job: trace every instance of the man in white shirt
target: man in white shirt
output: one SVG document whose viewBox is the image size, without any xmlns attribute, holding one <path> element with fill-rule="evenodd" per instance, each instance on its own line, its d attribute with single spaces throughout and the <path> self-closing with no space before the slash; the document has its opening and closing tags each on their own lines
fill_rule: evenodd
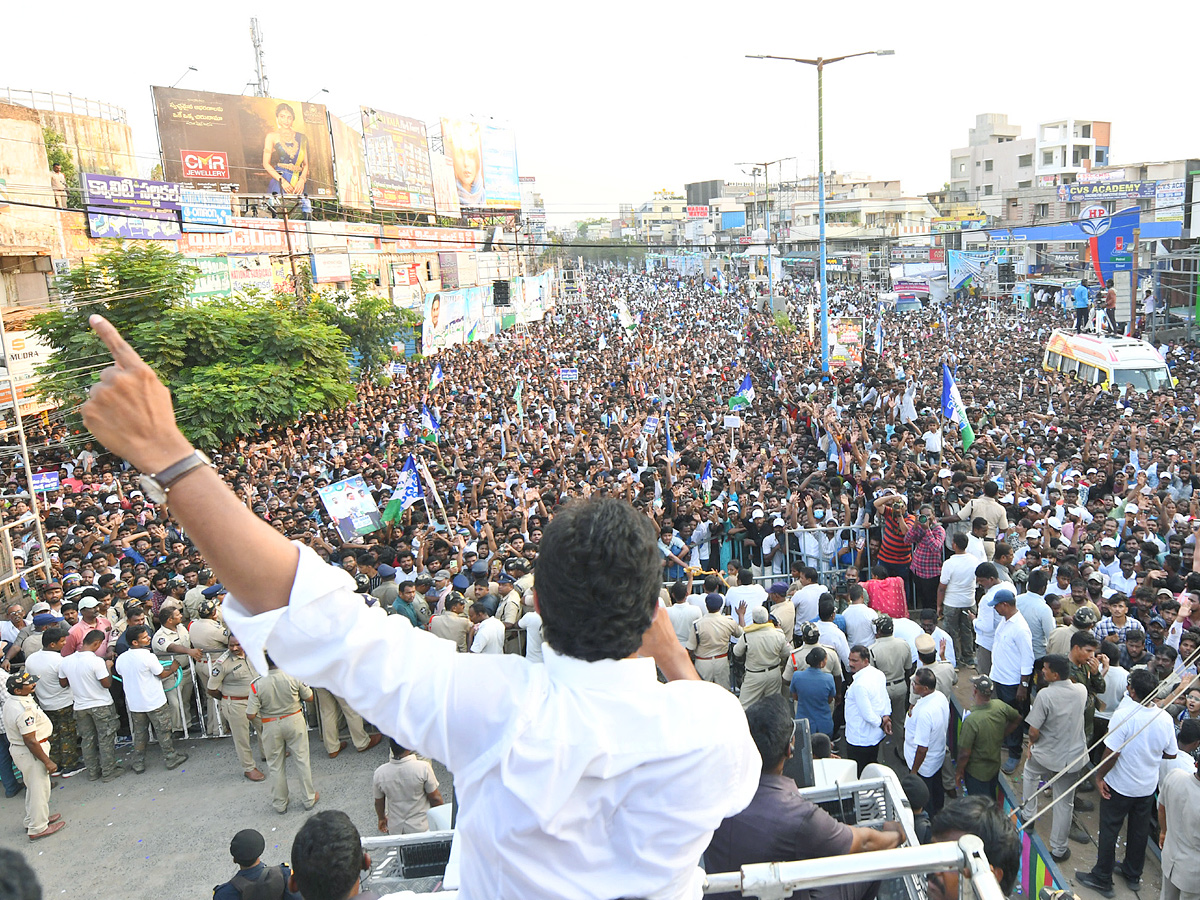
<svg viewBox="0 0 1200 900">
<path fill-rule="evenodd" d="M 999 623 L 999 617 L 990 603 L 998 590 L 1012 588 L 1011 583 L 1002 581 L 994 564 L 986 562 L 977 565 L 975 572 L 977 586 L 984 591 L 979 600 L 978 613 L 973 623 L 976 650 L 977 670 L 982 674 L 990 674 L 992 663 L 992 652 L 995 630 Z"/>
<path fill-rule="evenodd" d="M 861 584 L 852 584 L 849 589 L 848 593 L 850 604 L 843 612 L 843 616 L 846 623 L 846 632 L 848 641 L 850 645 L 860 644 L 869 648 L 874 642 L 875 638 L 874 623 L 877 613 L 866 604 L 866 593 Z"/>
<path fill-rule="evenodd" d="M 809 565 L 800 570 L 798 582 L 803 586 L 793 594 L 791 600 L 796 612 L 794 633 L 798 635 L 803 624 L 809 622 L 817 621 L 819 617 L 818 603 L 822 594 L 826 593 L 825 587 L 819 583 L 817 570 Z"/>
<path fill-rule="evenodd" d="M 504 624 L 494 617 L 487 605 L 481 602 L 477 602 L 472 605 L 469 616 L 472 623 L 475 627 L 475 634 L 469 651 L 473 654 L 503 654 L 505 631 Z"/>
<path fill-rule="evenodd" d="M 891 719 L 892 703 L 887 691 L 885 674 L 871 664 L 870 649 L 863 645 L 857 644 L 850 648 L 849 666 L 853 679 L 847 691 L 844 706 L 847 755 L 856 762 L 860 777 L 867 764 L 877 762 L 879 744 L 893 731 Z"/>
<path fill-rule="evenodd" d="M 255 664 L 265 671 L 264 648 L 291 675 L 337 693 L 399 743 L 448 766 L 464 799 L 456 824 L 471 852 L 462 859 L 460 882 L 463 894 L 519 896 L 534 900 L 587 895 L 663 899 L 698 895 L 701 883 L 696 864 L 720 822 L 746 807 L 756 792 L 762 764 L 736 697 L 719 687 L 675 682 L 699 680 L 665 613 L 656 611 L 662 571 L 654 525 L 630 504 L 605 497 L 563 505 L 543 531 L 539 549 L 536 596 L 543 623 L 545 664 L 539 667 L 511 654 L 456 654 L 453 644 L 413 628 L 405 616 L 377 619 L 356 594 L 348 574 L 329 566 L 309 548 L 288 541 L 241 503 L 215 471 L 202 463 L 175 423 L 169 391 L 104 318 L 93 315 L 91 323 L 114 355 L 114 365 L 97 381 L 83 410 L 86 427 L 113 452 L 144 472 L 184 471 L 170 486 L 171 512 L 230 589 L 224 608 L 226 621 Z"/>
<path fill-rule="evenodd" d="M 996 697 L 1019 711 L 1024 708 L 1028 700 L 1034 660 L 1029 626 L 1017 609 L 1015 596 L 1011 590 L 1003 588 L 996 591 L 987 604 L 996 614 L 999 620 L 994 636 L 994 647 L 990 676 L 993 682 Z M 1014 771 L 1020 759 L 1023 737 L 1021 729 L 1017 728 L 1005 738 L 1004 743 L 1008 751 L 1008 758 L 1003 764 L 1002 768 L 1006 775 Z"/>
<path fill-rule="evenodd" d="M 542 620 L 540 615 L 535 611 L 524 612 L 518 623 L 518 627 L 525 631 L 527 636 L 525 655 L 526 659 L 534 663 L 542 663 L 544 659 L 543 653 Z"/>
<path fill-rule="evenodd" d="M 1048 584 L 1048 574 L 1041 568 L 1030 573 L 1026 591 L 1016 596 L 1017 609 L 1024 618 L 1029 627 L 1032 641 L 1034 658 L 1039 659 L 1046 655 L 1046 640 L 1055 627 L 1054 616 L 1044 598 Z"/>
<path fill-rule="evenodd" d="M 125 772 L 117 763 L 114 744 L 119 722 L 110 690 L 112 679 L 108 666 L 96 653 L 106 642 L 105 633 L 97 628 L 83 636 L 79 651 L 65 658 L 60 669 L 60 679 L 69 684 L 74 698 L 74 713 L 77 730 L 82 743 L 82 753 L 88 779 L 92 781 L 102 778 L 107 783 Z"/>
<path fill-rule="evenodd" d="M 125 635 L 131 648 L 119 656 L 116 663 L 116 672 L 121 678 L 127 706 L 133 724 L 132 768 L 138 775 L 145 771 L 145 751 L 149 738 L 148 728 L 152 723 L 167 769 L 174 769 L 187 760 L 187 755 L 176 751 L 172 742 L 171 721 L 163 681 L 168 678 L 174 680 L 179 667 L 178 659 L 165 668 L 150 650 L 151 636 L 148 627 L 141 625 L 129 628 Z"/>
<path fill-rule="evenodd" d="M 919 698 L 909 711 L 905 728 L 904 757 L 909 769 L 919 775 L 929 789 L 930 802 L 926 810 L 930 815 L 936 814 L 942 807 L 944 800 L 944 790 L 941 772 L 947 754 L 947 738 L 950 710 L 949 701 L 937 688 L 937 678 L 931 670 L 923 667 L 914 673 L 912 691 Z"/>
<path fill-rule="evenodd" d="M 681 645 L 686 645 L 691 632 L 692 624 L 703 615 L 696 606 L 688 602 L 687 585 L 683 582 L 673 582 L 668 590 L 672 602 L 667 610 L 672 626 Z"/>
<path fill-rule="evenodd" d="M 975 649 L 973 623 L 973 612 L 976 586 L 975 569 L 978 564 L 975 558 L 966 553 L 968 543 L 966 535 L 959 533 L 952 537 L 954 552 L 942 565 L 937 596 L 937 614 L 943 618 L 944 627 L 953 640 L 957 653 L 961 654 L 960 664 L 970 666 L 975 664 Z"/>
<path fill-rule="evenodd" d="M 919 625 L 924 633 L 931 638 L 938 659 L 948 662 L 951 667 L 956 667 L 957 663 L 956 653 L 953 639 L 947 632 L 937 625 L 937 611 L 932 609 L 922 609 L 919 613 Z M 913 661 L 916 664 L 918 650 L 914 639 L 913 646 L 914 652 Z"/>
<path fill-rule="evenodd" d="M 767 598 L 767 592 L 762 586 L 754 582 L 752 571 L 748 568 L 741 568 L 738 573 L 738 584 L 729 588 L 726 594 L 726 603 L 732 610 L 736 611 L 742 601 L 746 603 L 745 621 L 752 622 L 754 610 L 765 605 Z M 706 610 L 693 604 L 696 614 L 691 621 L 700 618 Z M 681 637 L 681 643 L 686 644 L 686 631 Z M 700 597 L 702 605 L 704 598 Z"/>
<path fill-rule="evenodd" d="M 1153 705 L 1141 706 L 1156 690 L 1158 678 L 1146 669 L 1136 669 L 1130 673 L 1128 695 L 1136 706 L 1128 715 L 1124 715 L 1125 703 L 1114 715 L 1113 724 L 1105 738 L 1105 754 L 1095 774 L 1096 787 L 1101 796 L 1097 861 L 1090 871 L 1076 870 L 1076 881 L 1108 897 L 1113 895 L 1113 871 L 1119 871 L 1132 891 L 1140 887 L 1151 820 L 1154 813 L 1153 796 L 1158 786 L 1160 760 L 1174 758 L 1178 752 L 1173 724 L 1167 712 Z M 1116 841 L 1127 820 L 1128 825 L 1124 862 L 1116 864 Z"/>
<path fill-rule="evenodd" d="M 29 655 L 25 663 L 26 671 L 37 679 L 35 694 L 38 703 L 52 723 L 54 729 L 47 749 L 50 757 L 58 767 L 58 776 L 71 777 L 83 770 L 78 747 L 73 706 L 74 699 L 70 687 L 60 683 L 60 670 L 63 660 L 60 654 L 68 636 L 67 624 L 61 623 L 45 630 L 42 635 L 43 649 Z"/>
</svg>

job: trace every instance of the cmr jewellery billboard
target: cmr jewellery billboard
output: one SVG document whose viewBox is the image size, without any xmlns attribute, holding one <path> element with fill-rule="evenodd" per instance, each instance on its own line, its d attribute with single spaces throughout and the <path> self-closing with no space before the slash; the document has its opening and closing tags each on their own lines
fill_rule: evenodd
<svg viewBox="0 0 1200 900">
<path fill-rule="evenodd" d="M 152 87 L 165 177 L 167 181 L 219 185 L 245 193 L 295 195 L 329 199 L 335 196 L 333 160 L 326 109 L 323 105 L 261 97 L 220 94 L 201 91 Z"/>
</svg>

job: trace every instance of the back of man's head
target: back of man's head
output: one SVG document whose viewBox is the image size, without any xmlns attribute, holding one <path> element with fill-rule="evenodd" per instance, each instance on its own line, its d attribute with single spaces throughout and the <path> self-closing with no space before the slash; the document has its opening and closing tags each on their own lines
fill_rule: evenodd
<svg viewBox="0 0 1200 900">
<path fill-rule="evenodd" d="M 748 568 L 744 568 L 738 571 L 738 586 L 747 586 L 753 584 L 754 578 L 753 572 Z"/>
<path fill-rule="evenodd" d="M 1020 866 L 1021 840 L 1013 823 L 999 811 L 992 799 L 980 795 L 950 799 L 932 819 L 932 833 L 935 841 L 955 841 L 964 834 L 975 834 L 982 840 L 987 859 L 991 866 L 1000 870 L 999 885 L 1002 895 L 1008 896 L 1014 887 Z"/>
<path fill-rule="evenodd" d="M 794 735 L 795 725 L 789 705 L 778 692 L 754 702 L 745 712 L 750 734 L 759 751 L 764 771 L 771 771 L 785 758 Z"/>
<path fill-rule="evenodd" d="M 354 886 L 364 866 L 364 854 L 359 833 L 349 817 L 343 812 L 336 810 L 326 810 L 311 816 L 301 827 L 294 838 L 291 855 L 292 875 L 296 890 L 307 900 L 346 900 Z"/>
<path fill-rule="evenodd" d="M 661 587 L 662 566 L 654 527 L 649 518 L 624 501 L 608 498 L 572 501 L 556 514 L 544 531 L 538 562 L 537 595 L 545 639 L 557 652 L 586 661 L 627 658 L 641 646 L 643 636 L 653 620 Z"/>
</svg>

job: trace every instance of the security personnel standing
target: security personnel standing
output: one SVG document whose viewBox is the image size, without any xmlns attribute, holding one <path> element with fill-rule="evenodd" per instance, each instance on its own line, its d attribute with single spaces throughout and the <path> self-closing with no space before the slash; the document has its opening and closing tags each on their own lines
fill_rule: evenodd
<svg viewBox="0 0 1200 900">
<path fill-rule="evenodd" d="M 266 777 L 255 764 L 250 733 L 251 720 L 247 716 L 247 707 L 251 685 L 258 676 L 236 637 L 229 634 L 229 649 L 211 663 L 210 672 L 206 687 L 211 697 L 219 698 L 220 712 L 232 736 L 238 758 L 243 767 L 245 777 L 254 782 L 262 782 Z M 255 719 L 254 725 L 260 736 L 260 749 L 262 742 L 262 723 Z"/>
<path fill-rule="evenodd" d="M 49 741 L 53 728 L 49 719 L 37 704 L 33 694 L 37 679 L 26 672 L 8 677 L 6 686 L 10 696 L 3 709 L 3 720 L 12 758 L 22 774 L 26 788 L 25 809 L 25 827 L 31 841 L 52 835 L 66 826 L 59 815 L 49 816 L 49 803 L 51 788 L 50 775 L 57 771 L 57 766 L 48 755 Z"/>
<path fill-rule="evenodd" d="M 316 693 L 322 740 L 329 757 L 335 759 L 348 744 L 340 739 L 340 718 L 344 717 L 351 738 L 358 752 L 364 752 L 374 747 L 382 740 L 382 736 L 378 734 L 368 736 L 361 716 L 344 701 L 324 688 L 317 688 Z"/>
<path fill-rule="evenodd" d="M 297 768 L 305 798 L 304 809 L 312 809 L 320 795 L 313 789 L 306 724 L 300 701 L 314 698 L 310 688 L 278 669 L 268 654 L 268 672 L 252 683 L 245 714 L 248 719 L 261 715 L 262 728 L 261 735 L 270 775 L 273 805 L 277 813 L 286 814 L 289 798 L 285 759 L 286 753 L 290 751 Z"/>
<path fill-rule="evenodd" d="M 871 654 L 874 666 L 882 671 L 886 680 L 886 689 L 892 705 L 893 747 L 901 752 L 904 745 L 904 725 L 907 709 L 907 689 L 906 678 L 915 668 L 911 661 L 912 649 L 906 641 L 894 636 L 894 623 L 891 616 L 883 614 L 874 619 L 876 639 L 871 648 Z"/>
<path fill-rule="evenodd" d="M 747 626 L 733 648 L 734 656 L 745 656 L 745 675 L 741 688 L 739 698 L 744 709 L 774 690 L 782 668 L 791 650 L 791 643 L 783 631 L 768 621 L 767 607 L 758 607 L 753 612 L 753 623 Z"/>
<path fill-rule="evenodd" d="M 721 612 L 725 600 L 720 593 L 709 593 L 706 598 L 707 613 L 693 623 L 686 646 L 694 655 L 696 669 L 702 680 L 715 683 L 730 690 L 730 671 L 728 658 L 731 638 L 741 637 L 746 606 L 744 602 L 738 608 L 738 622 Z"/>
<path fill-rule="evenodd" d="M 172 731 L 183 731 L 195 714 L 193 683 L 194 677 L 189 664 L 200 663 L 203 659 L 201 652 L 192 646 L 189 633 L 182 623 L 182 613 L 178 606 L 167 606 L 158 613 L 159 628 L 152 636 L 151 651 L 160 657 L 170 656 L 184 672 L 177 690 L 168 694 Z"/>
<path fill-rule="evenodd" d="M 517 579 L 507 572 L 503 572 L 497 578 L 500 600 L 500 605 L 495 616 L 505 625 L 504 653 L 524 655 L 524 633 L 517 625 L 524 611 L 522 593 L 515 587 Z"/>
<path fill-rule="evenodd" d="M 204 653 L 224 653 L 229 647 L 229 631 L 217 616 L 217 604 L 208 598 L 200 603 L 195 617 L 188 628 L 191 645 Z"/>
</svg>

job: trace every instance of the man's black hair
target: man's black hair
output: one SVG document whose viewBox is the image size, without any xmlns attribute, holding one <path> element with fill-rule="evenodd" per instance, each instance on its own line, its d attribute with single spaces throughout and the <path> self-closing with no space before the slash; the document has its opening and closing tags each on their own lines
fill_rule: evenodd
<svg viewBox="0 0 1200 900">
<path fill-rule="evenodd" d="M 364 855 L 359 832 L 346 814 L 337 810 L 327 810 L 315 814 L 304 823 L 294 838 L 291 854 L 292 871 L 300 894 L 307 900 L 345 900 L 358 878 L 362 868 Z"/>
<path fill-rule="evenodd" d="M 43 893 L 35 873 L 20 853 L 8 848 L 0 847 L 0 899 L 5 900 L 42 900 Z"/>
<path fill-rule="evenodd" d="M 1135 669 L 1129 673 L 1128 686 L 1137 702 L 1141 702 L 1154 693 L 1157 688 L 1159 681 L 1157 677 L 1147 669 Z"/>
<path fill-rule="evenodd" d="M 786 756 L 788 746 L 794 735 L 795 725 L 789 705 L 779 693 L 773 693 L 755 702 L 745 711 L 750 734 L 758 749 L 765 771 L 772 769 Z"/>
<path fill-rule="evenodd" d="M 1060 680 L 1065 681 L 1070 678 L 1071 668 L 1070 658 L 1065 655 L 1061 654 L 1050 654 L 1043 658 L 1043 663 L 1058 676 Z"/>
<path fill-rule="evenodd" d="M 1101 642 L 1091 631 L 1078 631 L 1070 637 L 1070 648 L 1083 647 L 1099 647 Z"/>
<path fill-rule="evenodd" d="M 1020 864 L 1021 842 L 1014 825 L 998 811 L 994 800 L 980 795 L 950 799 L 932 819 L 932 832 L 935 839 L 954 833 L 974 834 L 982 840 L 988 862 L 1001 870 L 999 885 L 1002 894 L 1007 897 L 1015 886 Z"/>
<path fill-rule="evenodd" d="M 544 529 L 538 571 L 537 592 L 545 639 L 557 652 L 586 661 L 627 658 L 641 646 L 643 635 L 653 622 L 661 586 L 662 568 L 655 529 L 647 516 L 638 513 L 630 504 L 612 498 L 569 501 Z"/>
<path fill-rule="evenodd" d="M 1049 575 L 1045 570 L 1039 568 L 1030 573 L 1027 583 L 1027 588 L 1031 593 L 1043 594 L 1048 586 L 1049 582 Z"/>
</svg>

